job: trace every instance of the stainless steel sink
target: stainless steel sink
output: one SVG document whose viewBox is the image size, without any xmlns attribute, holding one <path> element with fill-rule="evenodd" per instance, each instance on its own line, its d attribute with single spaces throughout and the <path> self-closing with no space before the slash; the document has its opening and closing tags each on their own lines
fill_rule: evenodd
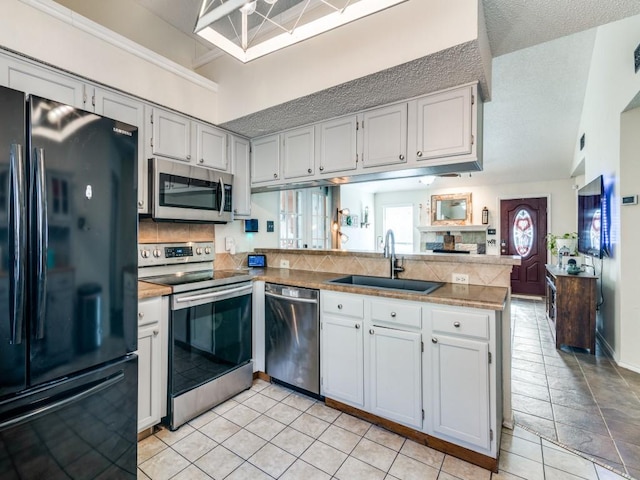
<svg viewBox="0 0 640 480">
<path fill-rule="evenodd" d="M 441 282 L 437 282 L 403 279 L 395 279 L 379 277 L 354 275 L 350 275 L 326 281 L 326 283 L 349 285 L 380 289 L 390 289 L 417 292 L 426 294 L 432 292 L 444 284 Z"/>
</svg>

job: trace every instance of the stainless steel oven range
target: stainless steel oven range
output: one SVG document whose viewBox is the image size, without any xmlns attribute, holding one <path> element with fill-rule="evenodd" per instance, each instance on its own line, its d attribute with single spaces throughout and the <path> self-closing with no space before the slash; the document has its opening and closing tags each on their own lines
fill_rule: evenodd
<svg viewBox="0 0 640 480">
<path fill-rule="evenodd" d="M 216 271 L 214 267 L 215 252 L 213 242 L 188 242 L 190 243 L 139 244 L 139 278 L 144 281 L 172 287 L 169 322 L 168 409 L 166 422 L 173 431 L 198 415 L 251 386 L 253 373 L 252 354 L 252 286 L 250 274 L 242 272 Z"/>
</svg>

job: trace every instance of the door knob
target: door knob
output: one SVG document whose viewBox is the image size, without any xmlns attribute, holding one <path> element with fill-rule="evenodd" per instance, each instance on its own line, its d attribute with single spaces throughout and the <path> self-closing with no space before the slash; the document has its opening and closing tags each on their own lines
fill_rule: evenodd
<svg viewBox="0 0 640 480">
<path fill-rule="evenodd" d="M 423 153 L 420 151 L 417 152 L 417 157 L 422 157 Z"/>
<path fill-rule="evenodd" d="M 432 337 L 431 341 L 433 342 L 431 343 L 437 344 L 438 342 L 437 338 L 433 337 Z"/>
<path fill-rule="evenodd" d="M 358 329 L 360 329 L 360 324 L 355 324 L 355 328 Z"/>
<path fill-rule="evenodd" d="M 374 333 L 375 333 L 373 329 L 370 329 L 369 332 L 372 336 Z"/>
</svg>

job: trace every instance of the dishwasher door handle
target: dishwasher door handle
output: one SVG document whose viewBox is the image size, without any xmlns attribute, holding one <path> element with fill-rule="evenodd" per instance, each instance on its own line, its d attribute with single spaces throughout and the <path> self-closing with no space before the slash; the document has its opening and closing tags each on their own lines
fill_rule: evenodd
<svg viewBox="0 0 640 480">
<path fill-rule="evenodd" d="M 265 296 L 267 296 L 275 298 L 284 299 L 288 301 L 293 301 L 302 303 L 306 303 L 317 304 L 319 300 L 315 299 L 299 298 L 295 297 L 291 297 L 283 295 L 270 292 L 265 292 Z"/>
</svg>

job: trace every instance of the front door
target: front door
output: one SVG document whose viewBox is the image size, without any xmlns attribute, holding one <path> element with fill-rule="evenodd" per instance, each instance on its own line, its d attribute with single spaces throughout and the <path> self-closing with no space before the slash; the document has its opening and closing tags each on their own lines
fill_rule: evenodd
<svg viewBox="0 0 640 480">
<path fill-rule="evenodd" d="M 547 206 L 547 198 L 525 198 L 525 199 L 501 200 L 501 255 L 519 255 L 522 259 L 521 266 L 514 266 L 511 275 L 512 294 L 545 295 L 545 264 L 546 260 Z"/>
</svg>

